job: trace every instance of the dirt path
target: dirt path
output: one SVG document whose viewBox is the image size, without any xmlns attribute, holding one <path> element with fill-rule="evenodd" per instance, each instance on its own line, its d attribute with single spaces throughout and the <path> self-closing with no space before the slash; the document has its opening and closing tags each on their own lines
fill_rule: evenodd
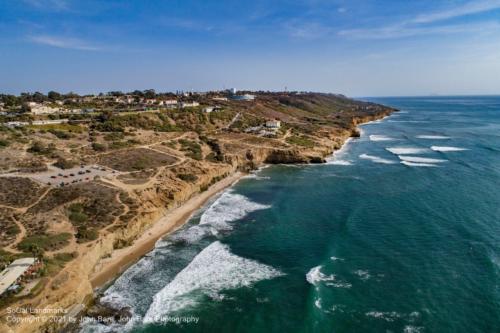
<svg viewBox="0 0 500 333">
<path fill-rule="evenodd" d="M 26 230 L 23 224 L 18 221 L 13 215 L 12 218 L 18 227 L 20 231 L 16 236 L 16 238 L 14 242 L 5 248 L 5 250 L 16 253 L 21 253 L 21 251 L 17 250 L 16 247 L 24 238 L 26 235 Z"/>
</svg>

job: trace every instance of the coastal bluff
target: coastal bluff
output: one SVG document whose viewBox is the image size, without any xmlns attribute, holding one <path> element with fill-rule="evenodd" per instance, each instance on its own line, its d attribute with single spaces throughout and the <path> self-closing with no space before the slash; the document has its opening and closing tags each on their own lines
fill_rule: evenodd
<svg viewBox="0 0 500 333">
<path fill-rule="evenodd" d="M 5 254 L 14 257 L 30 251 L 22 247 L 23 242 L 34 239 L 35 235 L 45 235 L 43 246 L 58 235 L 59 240 L 44 248 L 43 257 L 49 268 L 41 278 L 39 288 L 27 296 L 15 297 L 4 304 L 1 309 L 0 332 L 59 332 L 62 327 L 72 323 L 93 301 L 95 289 L 102 287 L 153 248 L 156 240 L 178 228 L 213 195 L 234 183 L 243 175 L 266 164 L 297 164 L 322 163 L 349 138 L 359 136 L 357 125 L 383 118 L 396 110 L 378 104 L 356 101 L 340 95 L 310 93 L 296 94 L 257 93 L 254 101 L 219 101 L 222 111 L 206 114 L 201 110 L 179 111 L 126 115 L 116 114 L 94 119 L 79 128 L 69 139 L 61 139 L 49 132 L 36 131 L 27 134 L 30 143 L 38 139 L 42 144 L 54 143 L 55 149 L 61 151 L 59 156 L 29 152 L 23 156 L 33 164 L 40 163 L 50 164 L 62 159 L 73 161 L 84 178 L 86 170 L 95 171 L 89 166 L 96 165 L 100 173 L 91 179 L 63 186 L 55 186 L 41 181 L 43 175 L 16 171 L 25 160 L 11 160 L 11 165 L 3 165 L 4 173 L 0 179 L 5 188 L 14 181 L 27 181 L 39 190 L 32 197 L 22 194 L 24 199 L 13 203 L 7 201 L 8 196 L 0 194 L 0 202 L 5 220 L 20 228 L 17 236 L 2 240 Z M 17 321 L 4 321 L 10 308 L 65 309 L 65 314 L 59 322 L 51 320 L 51 313 L 16 313 Z M 11 145 L 9 155 L 29 149 L 28 144 L 20 142 Z M 72 139 L 80 145 L 71 152 L 66 148 Z M 14 187 L 10 186 L 8 195 L 22 196 Z M 80 144 L 85 136 L 94 140 L 89 144 Z M 265 126 L 270 119 L 279 125 Z M 103 151 L 97 143 L 108 146 Z M 168 125 L 168 130 L 157 130 Z M 209 103 L 201 97 L 200 103 Z"/>
</svg>

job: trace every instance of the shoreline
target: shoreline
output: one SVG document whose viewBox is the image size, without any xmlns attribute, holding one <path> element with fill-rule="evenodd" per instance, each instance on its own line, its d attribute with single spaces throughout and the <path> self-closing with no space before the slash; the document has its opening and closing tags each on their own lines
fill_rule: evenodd
<svg viewBox="0 0 500 333">
<path fill-rule="evenodd" d="M 233 174 L 212 185 L 207 191 L 198 193 L 180 206 L 165 214 L 129 246 L 121 249 L 114 250 L 109 258 L 101 259 L 99 270 L 90 275 L 89 279 L 93 289 L 98 291 L 105 288 L 109 283 L 121 275 L 124 271 L 135 263 L 148 253 L 153 250 L 157 241 L 161 238 L 177 230 L 185 224 L 194 212 L 202 207 L 207 201 L 220 192 L 233 185 L 246 174 L 238 171 Z M 333 161 L 336 154 L 343 152 L 354 138 L 348 136 L 339 149 L 333 151 L 330 157 Z M 361 126 L 375 122 L 379 122 L 392 115 L 391 113 L 380 118 L 361 123 L 356 126 L 359 130 Z"/>
<path fill-rule="evenodd" d="M 100 290 L 104 288 L 112 281 L 122 274 L 128 268 L 139 260 L 145 255 L 154 249 L 156 242 L 161 238 L 175 231 L 184 225 L 189 219 L 193 213 L 199 209 L 209 200 L 215 195 L 233 185 L 246 174 L 238 171 L 233 174 L 225 178 L 214 184 L 204 192 L 198 193 L 180 206 L 168 212 L 157 221 L 129 246 L 121 249 L 114 250 L 110 257 L 101 260 L 99 269 L 88 277 L 94 290 Z"/>
</svg>

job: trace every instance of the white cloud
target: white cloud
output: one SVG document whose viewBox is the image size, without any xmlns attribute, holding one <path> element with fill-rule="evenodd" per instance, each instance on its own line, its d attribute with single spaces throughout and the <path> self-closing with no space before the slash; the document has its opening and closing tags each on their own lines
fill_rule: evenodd
<svg viewBox="0 0 500 333">
<path fill-rule="evenodd" d="M 25 3 L 34 7 L 47 9 L 58 10 L 65 10 L 69 8 L 69 4 L 67 0 L 24 0 Z"/>
<path fill-rule="evenodd" d="M 459 33 L 491 33 L 500 29 L 500 23 L 495 21 L 491 22 L 486 22 L 471 24 L 462 24 L 438 26 L 429 27 L 421 26 L 396 25 L 370 29 L 358 29 L 342 30 L 338 32 L 338 35 L 348 37 L 360 39 L 385 39 L 409 37 L 415 36 L 428 35 L 456 34 Z"/>
<path fill-rule="evenodd" d="M 460 17 L 484 12 L 494 10 L 500 8 L 500 0 L 484 0 L 480 1 L 474 1 L 468 2 L 462 5 L 457 7 L 431 13 L 419 15 L 410 21 L 413 23 L 428 23 Z"/>
<path fill-rule="evenodd" d="M 75 38 L 69 38 L 56 36 L 42 35 L 38 35 L 36 36 L 30 36 L 29 39 L 34 42 L 38 44 L 67 49 L 81 50 L 92 51 L 96 51 L 100 49 L 99 47 L 90 44 L 82 40 Z"/>
<path fill-rule="evenodd" d="M 431 35 L 461 33 L 480 33 L 497 31 L 499 27 L 499 22 L 495 21 L 475 23 L 461 24 L 434 25 L 430 26 L 428 24 L 469 15 L 500 9 L 500 0 L 481 0 L 468 2 L 460 6 L 430 13 L 417 15 L 416 17 L 392 25 L 380 27 L 361 29 L 348 29 L 339 31 L 337 35 L 348 37 L 364 39 L 380 39 L 399 38 L 423 35 Z"/>
</svg>

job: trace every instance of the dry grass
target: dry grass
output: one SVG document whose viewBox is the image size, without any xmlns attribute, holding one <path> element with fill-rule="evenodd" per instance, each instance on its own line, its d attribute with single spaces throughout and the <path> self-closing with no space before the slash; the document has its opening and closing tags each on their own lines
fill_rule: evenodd
<svg viewBox="0 0 500 333">
<path fill-rule="evenodd" d="M 0 177 L 0 204 L 2 205 L 16 207 L 25 207 L 35 202 L 45 190 L 45 187 L 36 182 L 35 182 L 28 178 L 20 177 Z"/>
<path fill-rule="evenodd" d="M 133 171 L 144 170 L 172 164 L 178 160 L 175 157 L 145 148 L 137 148 L 133 149 L 128 149 L 101 155 L 99 158 L 99 163 L 119 171 Z"/>
</svg>

